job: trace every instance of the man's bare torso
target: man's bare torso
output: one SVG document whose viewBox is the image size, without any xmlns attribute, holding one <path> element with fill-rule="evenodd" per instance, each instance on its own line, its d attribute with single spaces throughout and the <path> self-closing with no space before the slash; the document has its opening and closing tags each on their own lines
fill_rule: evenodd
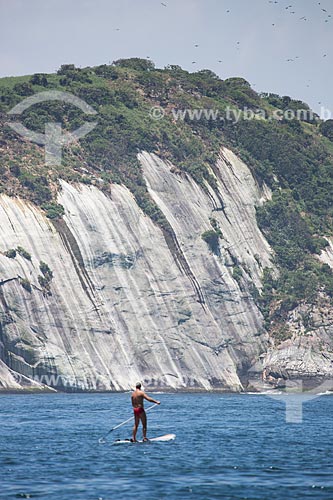
<svg viewBox="0 0 333 500">
<path fill-rule="evenodd" d="M 132 404 L 133 408 L 137 408 L 139 407 L 143 408 L 144 406 L 143 399 L 144 401 L 144 392 L 138 389 L 133 392 L 131 397 L 132 401 Z"/>
</svg>

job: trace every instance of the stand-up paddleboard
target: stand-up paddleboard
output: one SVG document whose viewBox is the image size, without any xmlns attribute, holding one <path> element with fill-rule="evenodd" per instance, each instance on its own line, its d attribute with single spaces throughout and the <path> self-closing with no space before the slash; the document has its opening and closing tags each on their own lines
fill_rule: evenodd
<svg viewBox="0 0 333 500">
<path fill-rule="evenodd" d="M 112 443 L 113 445 L 128 444 L 148 444 L 152 442 L 166 442 L 175 440 L 176 436 L 175 434 L 167 434 L 165 435 L 153 438 L 149 438 L 149 440 L 148 441 L 144 441 L 140 440 L 134 443 L 129 439 L 121 440 L 122 439 L 117 440 Z"/>
</svg>

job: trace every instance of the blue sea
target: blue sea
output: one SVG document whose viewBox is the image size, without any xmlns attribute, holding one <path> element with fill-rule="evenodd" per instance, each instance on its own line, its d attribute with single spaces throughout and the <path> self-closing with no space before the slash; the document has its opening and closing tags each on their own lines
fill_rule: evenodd
<svg viewBox="0 0 333 500">
<path fill-rule="evenodd" d="M 152 396 L 160 399 L 161 405 L 148 412 L 148 435 L 152 437 L 173 432 L 178 436 L 174 442 L 112 446 L 112 440 L 131 437 L 131 422 L 110 434 L 105 445 L 98 441 L 114 426 L 131 416 L 130 394 L 70 394 L 0 395 L 0 498 L 8 500 L 22 498 L 65 500 L 78 499 L 83 500 L 170 499 L 261 499 L 333 499 L 332 417 L 333 413 L 333 396 L 323 396 L 303 404 L 303 423 L 285 423 L 285 404 L 263 395 L 179 394 L 161 394 Z"/>
</svg>

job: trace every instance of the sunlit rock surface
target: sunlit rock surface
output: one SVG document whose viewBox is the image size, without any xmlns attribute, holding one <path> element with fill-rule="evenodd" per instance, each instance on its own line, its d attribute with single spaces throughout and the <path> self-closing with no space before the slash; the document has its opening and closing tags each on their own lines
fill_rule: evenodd
<svg viewBox="0 0 333 500">
<path fill-rule="evenodd" d="M 39 385 L 42 390 L 47 385 L 64 390 L 128 390 L 140 379 L 148 389 L 202 389 L 241 390 L 248 370 L 269 347 L 269 341 L 263 327 L 262 317 L 252 297 L 254 286 L 260 290 L 263 267 L 271 266 L 271 249 L 256 224 L 255 207 L 270 197 L 269 189 L 258 186 L 247 166 L 228 150 L 223 150 L 214 171 L 218 188 L 217 192 L 209 186 L 199 186 L 186 174 L 155 156 L 145 153 L 139 155 L 149 192 L 167 219 L 172 229 L 166 234 L 141 211 L 131 193 L 123 186 L 112 184 L 109 197 L 94 187 L 84 185 L 76 186 L 62 182 L 58 201 L 66 208 L 63 221 L 53 223 L 44 216 L 38 208 L 24 201 L 1 195 L 0 202 L 0 389 L 6 390 Z M 222 233 L 217 251 L 213 253 L 201 235 L 212 229 L 212 218 Z M 38 278 L 42 273 L 39 267 L 41 261 L 46 263 L 53 273 L 49 294 Z M 12 259 L 3 253 L 19 246 L 31 254 L 31 260 L 18 254 Z M 31 290 L 27 289 L 26 280 L 30 282 Z"/>
<path fill-rule="evenodd" d="M 322 262 L 327 264 L 328 265 L 332 268 L 333 268 L 333 238 L 326 238 L 328 242 L 328 246 L 324 249 L 322 250 L 320 255 L 319 258 Z"/>
</svg>

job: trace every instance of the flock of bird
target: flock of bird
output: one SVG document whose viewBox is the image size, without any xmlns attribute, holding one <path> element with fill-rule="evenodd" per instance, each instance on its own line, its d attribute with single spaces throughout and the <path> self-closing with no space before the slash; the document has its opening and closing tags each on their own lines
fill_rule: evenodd
<svg viewBox="0 0 333 500">
<path fill-rule="evenodd" d="M 328 13 L 327 9 L 323 8 L 320 1 L 318 3 L 318 7 L 326 17 L 324 20 L 324 23 L 329 23 L 332 19 L 332 15 Z M 289 14 L 294 15 L 298 13 L 294 10 L 290 10 L 293 9 L 293 5 L 284 6 L 284 10 L 288 12 Z M 283 8 L 282 0 L 268 0 L 268 4 L 281 5 Z M 294 62 L 298 59 L 300 59 L 300 56 L 296 56 L 292 57 L 286 58 L 286 62 L 290 63 Z M 306 15 L 298 18 L 299 21 L 307 22 L 309 19 Z M 236 50 L 240 50 L 240 41 L 236 41 Z M 160 2 L 162 7 L 167 8 L 168 4 L 164 2 Z M 227 9 L 225 14 L 230 14 L 232 10 Z M 195 43 L 193 47 L 197 48 L 199 47 L 199 43 Z M 272 27 L 277 27 L 277 22 L 272 23 Z M 322 57 L 326 59 L 327 55 L 325 52 Z M 197 61 L 193 60 L 192 63 L 193 65 L 197 64 Z M 222 63 L 222 60 L 218 60 L 217 63 Z M 116 31 L 120 31 L 120 29 L 116 27 Z M 148 55 L 146 59 L 151 59 Z"/>
<path fill-rule="evenodd" d="M 326 9 L 321 6 L 321 2 L 318 2 L 318 5 L 322 12 L 327 16 L 324 22 L 327 23 L 332 20 L 332 15 L 328 13 L 327 9 Z M 296 14 L 296 10 L 290 10 L 293 9 L 293 5 L 289 5 L 284 7 L 284 11 L 288 11 L 289 14 L 294 15 Z M 295 57 L 286 59 L 286 62 L 290 63 L 300 58 L 300 56 L 293 56 Z M 281 3 L 281 0 L 269 0 L 268 3 L 277 5 Z M 299 18 L 300 21 L 307 22 L 309 17 L 303 16 Z M 240 50 L 240 43 L 238 40 L 236 43 L 236 49 Z M 167 3 L 161 2 L 162 7 L 167 7 Z M 231 13 L 231 9 L 227 9 L 225 13 L 229 14 Z M 193 47 L 198 48 L 200 45 L 196 43 Z M 276 23 L 272 23 L 272 27 L 276 27 Z M 192 61 L 192 64 L 197 64 L 197 61 Z M 323 54 L 323 58 L 327 57 L 327 54 Z M 217 63 L 222 63 L 222 60 L 218 60 Z"/>
<path fill-rule="evenodd" d="M 325 23 L 328 23 L 330 20 L 331 16 L 326 9 L 322 8 L 321 7 L 321 11 L 327 14 L 327 19 L 324 20 Z M 288 10 L 291 15 L 292 14 L 296 14 L 296 12 L 294 11 L 289 10 L 290 9 L 294 6 L 290 5 L 285 7 L 285 10 Z M 308 19 L 305 15 L 298 19 L 300 20 L 307 21 Z M 269 4 L 270 3 L 278 4 L 279 2 L 277 1 L 269 0 Z M 320 6 L 321 4 L 319 1 L 318 5 Z M 271 24 L 274 26 L 275 26 L 275 24 Z"/>
<path fill-rule="evenodd" d="M 332 15 L 328 13 L 327 9 L 326 9 L 321 6 L 321 2 L 318 2 L 318 5 L 322 13 L 326 15 L 326 19 L 323 20 L 326 24 L 332 20 Z M 289 10 L 293 8 L 293 5 L 289 5 L 284 7 L 284 10 L 288 12 L 289 14 L 293 15 L 297 14 L 295 10 Z M 295 60 L 300 59 L 300 56 L 293 56 L 295 57 L 286 59 L 286 62 L 291 63 L 289 62 L 294 62 Z M 268 3 L 271 4 L 276 4 L 276 5 L 281 3 L 281 1 L 277 0 L 269 0 Z M 302 21 L 307 22 L 309 17 L 303 16 L 299 18 L 299 21 Z M 240 43 L 238 40 L 236 43 L 236 49 L 239 50 L 240 48 Z M 326 53 L 325 52 L 322 56 L 324 58 L 328 57 Z M 228 9 L 225 13 L 230 14 L 231 13 L 230 9 Z M 272 23 L 273 28 L 274 27 L 278 26 L 277 25 L 276 23 Z M 217 63 L 222 63 L 223 61 L 218 59 Z M 196 44 L 194 46 L 195 48 L 200 47 L 198 46 L 200 45 Z M 163 3 L 161 4 L 165 6 L 166 8 L 167 4 Z M 196 61 L 192 61 L 192 64 L 196 64 Z"/>
</svg>

